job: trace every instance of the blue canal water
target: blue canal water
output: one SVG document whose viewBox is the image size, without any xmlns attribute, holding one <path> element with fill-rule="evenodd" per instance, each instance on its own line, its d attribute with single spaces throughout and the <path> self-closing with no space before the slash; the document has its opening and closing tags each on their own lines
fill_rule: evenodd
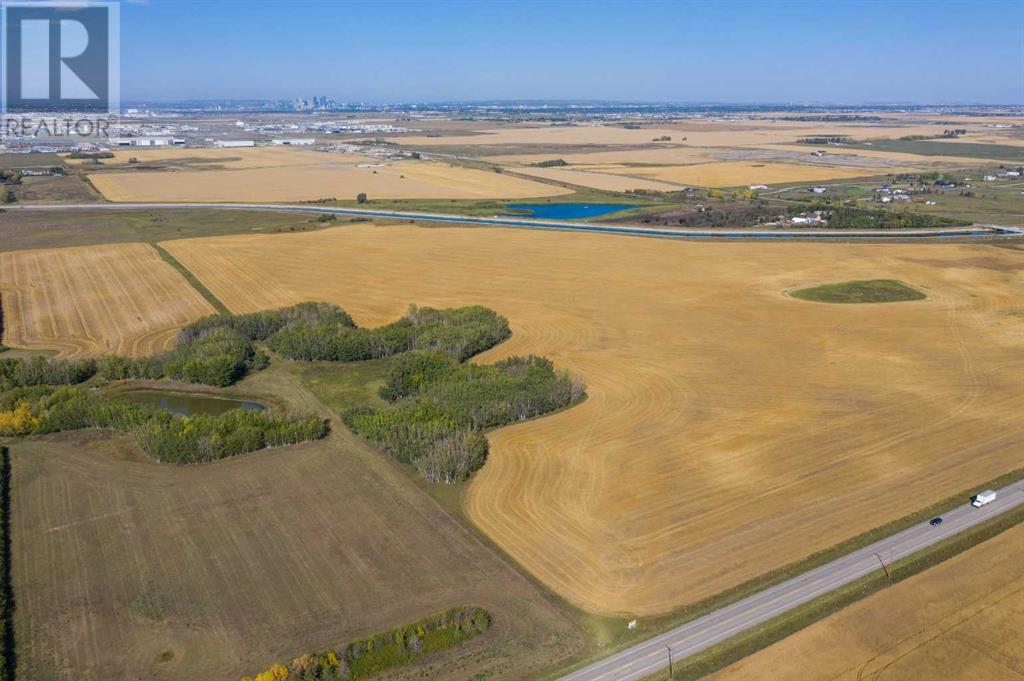
<svg viewBox="0 0 1024 681">
<path fill-rule="evenodd" d="M 636 207 L 632 205 L 596 203 L 589 204 L 579 203 L 551 203 L 549 204 L 516 204 L 506 205 L 507 209 L 515 211 L 529 211 L 529 215 L 523 215 L 527 217 L 541 219 L 572 220 L 596 217 Z"/>
</svg>

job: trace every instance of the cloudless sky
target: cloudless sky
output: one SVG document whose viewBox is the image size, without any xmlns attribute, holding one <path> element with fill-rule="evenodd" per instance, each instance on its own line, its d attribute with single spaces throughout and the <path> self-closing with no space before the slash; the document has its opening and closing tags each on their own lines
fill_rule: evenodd
<svg viewBox="0 0 1024 681">
<path fill-rule="evenodd" d="M 667 102 L 776 103 L 1024 103 L 1024 4 L 1021 0 L 904 2 L 712 2 L 539 0 L 469 1 L 446 0 L 390 1 L 149 0 L 122 4 L 122 99 L 285 99 L 326 95 L 343 102 L 398 102 L 500 99 L 594 99 Z"/>
</svg>

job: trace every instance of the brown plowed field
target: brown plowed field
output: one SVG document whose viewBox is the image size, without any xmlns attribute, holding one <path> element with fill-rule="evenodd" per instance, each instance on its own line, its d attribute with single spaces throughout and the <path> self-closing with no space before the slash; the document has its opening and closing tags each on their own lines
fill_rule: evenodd
<svg viewBox="0 0 1024 681">
<path fill-rule="evenodd" d="M 241 312 L 303 300 L 328 300 L 344 306 L 364 325 L 394 320 L 410 302 L 436 306 L 484 304 L 510 318 L 514 337 L 481 359 L 527 353 L 544 354 L 587 379 L 590 398 L 572 410 L 491 433 L 491 458 L 469 487 L 467 513 L 491 538 L 547 585 L 586 609 L 606 613 L 657 614 L 721 591 L 1020 466 L 1024 433 L 1022 377 L 1024 373 L 1024 258 L 1020 252 L 980 245 L 928 244 L 700 243 L 518 230 L 359 225 L 304 234 L 226 237 L 169 242 L 164 245 L 233 310 Z M 883 278 L 899 279 L 927 293 L 924 301 L 878 305 L 832 305 L 794 300 L 784 292 L 827 282 Z"/>
<path fill-rule="evenodd" d="M 257 453 L 203 466 L 155 464 L 124 440 L 88 432 L 13 444 L 13 575 L 17 604 L 16 635 L 19 679 L 63 681 L 234 681 L 313 650 L 323 650 L 464 603 L 489 609 L 495 621 L 488 635 L 388 675 L 392 679 L 522 679 L 562 660 L 583 646 L 582 636 L 539 589 L 422 492 L 392 464 L 358 442 L 336 423 L 336 432 L 326 441 Z"/>
<path fill-rule="evenodd" d="M 148 355 L 172 347 L 177 331 L 182 325 L 215 311 L 203 297 L 148 244 L 132 243 L 0 253 L 0 294 L 4 315 L 4 345 L 31 349 L 57 349 L 64 358 L 112 353 L 134 356 Z"/>
</svg>

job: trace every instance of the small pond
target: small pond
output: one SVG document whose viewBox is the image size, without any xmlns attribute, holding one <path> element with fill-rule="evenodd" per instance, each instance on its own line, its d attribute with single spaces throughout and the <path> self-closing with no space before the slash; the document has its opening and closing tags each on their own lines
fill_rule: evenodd
<svg viewBox="0 0 1024 681">
<path fill-rule="evenodd" d="M 179 415 L 204 414 L 217 416 L 233 409 L 241 409 L 255 411 L 266 411 L 266 406 L 257 402 L 196 394 L 151 390 L 134 390 L 122 394 L 117 397 L 139 404 L 161 408 Z"/>
<path fill-rule="evenodd" d="M 543 219 L 569 220 L 591 218 L 638 207 L 634 205 L 622 204 L 590 203 L 551 203 L 547 204 L 515 204 L 505 205 L 508 210 L 520 212 L 529 210 L 529 215 L 523 213 L 523 217 Z"/>
</svg>

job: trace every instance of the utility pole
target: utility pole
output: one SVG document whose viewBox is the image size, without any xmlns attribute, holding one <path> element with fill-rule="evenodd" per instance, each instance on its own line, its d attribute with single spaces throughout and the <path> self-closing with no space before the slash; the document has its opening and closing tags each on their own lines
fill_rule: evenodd
<svg viewBox="0 0 1024 681">
<path fill-rule="evenodd" d="M 877 553 L 874 554 L 879 561 L 883 569 L 890 584 L 892 583 L 892 579 L 887 567 L 879 554 Z"/>
<path fill-rule="evenodd" d="M 673 679 L 674 677 L 672 657 L 672 651 L 670 646 L 666 645 L 666 648 L 668 652 L 669 674 L 669 679 Z"/>
</svg>

